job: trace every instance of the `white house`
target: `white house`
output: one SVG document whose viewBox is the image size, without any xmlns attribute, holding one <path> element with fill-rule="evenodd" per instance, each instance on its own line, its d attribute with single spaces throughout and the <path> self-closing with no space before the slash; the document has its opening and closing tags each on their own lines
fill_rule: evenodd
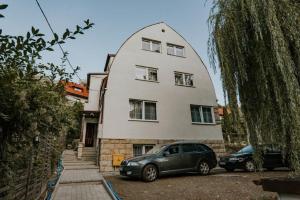
<svg viewBox="0 0 300 200">
<path fill-rule="evenodd" d="M 209 145 L 219 154 L 224 153 L 224 148 L 221 127 L 218 121 L 217 109 L 217 100 L 213 85 L 207 69 L 199 56 L 189 43 L 179 34 L 167 24 L 161 22 L 143 28 L 131 35 L 122 45 L 116 54 L 108 54 L 103 73 L 88 74 L 89 99 L 85 107 L 85 113 L 83 117 L 81 144 L 79 151 L 79 157 L 84 156 L 85 148 L 97 148 L 97 159 L 101 171 L 114 171 L 117 165 L 112 158 L 122 157 L 126 158 L 145 153 L 155 145 L 180 140 L 197 140 Z"/>
</svg>

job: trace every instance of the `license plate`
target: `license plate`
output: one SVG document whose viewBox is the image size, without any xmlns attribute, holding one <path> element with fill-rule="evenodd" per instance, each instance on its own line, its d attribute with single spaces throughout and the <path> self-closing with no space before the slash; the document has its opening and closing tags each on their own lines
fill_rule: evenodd
<svg viewBox="0 0 300 200">
<path fill-rule="evenodd" d="M 220 165 L 225 165 L 225 162 L 219 162 Z"/>
<path fill-rule="evenodd" d="M 123 167 L 120 167 L 119 170 L 122 171 L 123 171 Z"/>
</svg>

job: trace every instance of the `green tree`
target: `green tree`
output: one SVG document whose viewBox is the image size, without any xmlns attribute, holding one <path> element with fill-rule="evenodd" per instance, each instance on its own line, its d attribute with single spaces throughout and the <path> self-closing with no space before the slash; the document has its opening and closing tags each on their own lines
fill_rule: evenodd
<svg viewBox="0 0 300 200">
<path fill-rule="evenodd" d="M 238 101 L 240 101 L 242 110 L 250 132 L 250 141 L 255 148 L 260 148 L 259 144 L 273 143 L 278 145 L 284 149 L 293 168 L 299 172 L 300 168 L 299 159 L 300 153 L 300 4 L 298 0 L 214 0 L 209 22 L 211 30 L 211 37 L 209 41 L 209 50 L 212 63 L 214 67 L 218 64 L 220 68 L 225 93 L 232 111 L 237 115 L 238 111 Z"/>
<path fill-rule="evenodd" d="M 0 29 L 0 127 L 0 188 L 4 185 L 10 186 L 10 194 L 14 195 L 14 186 L 18 177 L 17 170 L 29 167 L 33 169 L 32 164 L 37 169 L 44 166 L 44 161 L 51 157 L 53 164 L 64 147 L 63 142 L 67 132 L 74 129 L 74 124 L 78 117 L 73 108 L 68 105 L 64 96 L 64 88 L 61 82 L 70 80 L 79 68 L 78 67 L 71 73 L 67 73 L 64 65 L 58 66 L 52 63 L 43 63 L 42 57 L 41 53 L 50 53 L 55 45 L 62 44 L 69 39 L 75 39 L 76 36 L 91 28 L 93 23 L 86 19 L 84 26 L 77 26 L 73 32 L 68 29 L 60 37 L 55 33 L 52 40 L 47 41 L 42 33 L 36 28 L 32 27 L 30 31 L 24 36 L 3 35 Z M 36 147 L 34 142 L 38 137 L 42 145 L 51 148 L 49 153 L 40 147 Z M 6 8 L 6 5 L 0 5 L 0 10 Z M 31 157 L 34 150 L 35 156 L 33 162 Z M 64 55 L 64 62 L 67 55 Z M 31 170 L 34 172 L 38 170 Z"/>
<path fill-rule="evenodd" d="M 81 122 L 82 117 L 81 116 L 81 111 L 83 111 L 83 104 L 80 102 L 76 102 L 70 106 L 70 110 L 69 110 L 71 114 L 74 118 L 74 119 L 70 125 L 70 127 L 67 134 L 66 139 L 66 144 L 72 144 L 72 143 L 75 139 L 79 139 L 80 138 Z"/>
</svg>

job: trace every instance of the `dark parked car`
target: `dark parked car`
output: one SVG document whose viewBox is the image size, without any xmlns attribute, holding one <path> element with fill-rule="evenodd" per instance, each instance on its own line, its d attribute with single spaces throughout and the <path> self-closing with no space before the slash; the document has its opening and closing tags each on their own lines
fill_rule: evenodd
<svg viewBox="0 0 300 200">
<path fill-rule="evenodd" d="M 216 156 L 213 150 L 207 146 L 203 144 L 192 142 L 178 142 L 170 144 L 161 146 L 156 146 L 145 155 L 137 157 L 122 161 L 120 168 L 120 174 L 126 176 L 142 178 L 145 181 L 154 181 L 158 177 L 162 175 L 169 174 L 174 174 L 188 172 L 198 172 L 203 175 L 209 174 L 210 170 L 216 166 L 217 164 Z"/>
<path fill-rule="evenodd" d="M 254 151 L 253 147 L 250 145 L 243 148 L 239 151 L 235 153 L 228 156 L 221 157 L 219 161 L 219 166 L 227 170 L 228 171 L 233 171 L 236 169 L 243 169 L 247 171 L 254 171 L 255 169 L 255 165 L 253 159 L 253 155 Z M 281 167 L 285 167 L 289 166 L 287 164 L 284 160 L 282 156 L 282 152 L 276 148 L 275 148 L 271 146 L 265 146 L 262 154 L 263 156 L 263 167 L 269 169 L 267 170 L 272 170 L 275 168 Z"/>
</svg>

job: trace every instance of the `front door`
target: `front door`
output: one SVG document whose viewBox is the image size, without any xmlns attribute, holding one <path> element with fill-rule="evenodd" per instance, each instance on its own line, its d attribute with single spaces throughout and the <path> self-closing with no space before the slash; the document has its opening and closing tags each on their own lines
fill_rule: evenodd
<svg viewBox="0 0 300 200">
<path fill-rule="evenodd" d="M 87 123 L 86 128 L 85 144 L 85 147 L 93 147 L 94 145 L 94 141 L 95 141 L 94 139 L 96 135 L 97 131 L 97 124 L 93 123 Z"/>
</svg>

